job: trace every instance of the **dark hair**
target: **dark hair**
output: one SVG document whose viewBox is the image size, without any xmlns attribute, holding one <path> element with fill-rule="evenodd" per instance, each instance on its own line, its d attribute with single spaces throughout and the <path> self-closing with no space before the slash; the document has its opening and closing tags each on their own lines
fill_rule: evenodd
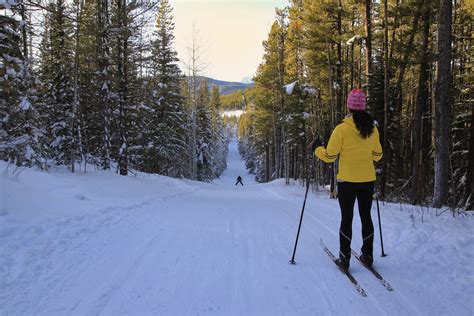
<svg viewBox="0 0 474 316">
<path fill-rule="evenodd" d="M 363 139 L 367 138 L 373 133 L 374 127 L 374 121 L 372 117 L 368 112 L 361 110 L 350 110 L 351 113 L 357 129 L 362 137 Z"/>
</svg>

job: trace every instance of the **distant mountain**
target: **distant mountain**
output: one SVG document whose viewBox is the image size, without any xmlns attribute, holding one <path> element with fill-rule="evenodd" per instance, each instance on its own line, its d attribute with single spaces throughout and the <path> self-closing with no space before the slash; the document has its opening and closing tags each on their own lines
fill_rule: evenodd
<svg viewBox="0 0 474 316">
<path fill-rule="evenodd" d="M 220 94 L 222 95 L 226 95 L 231 93 L 237 90 L 243 90 L 254 86 L 254 83 L 253 83 L 231 82 L 218 80 L 212 78 L 206 77 L 199 77 L 201 81 L 202 80 L 207 80 L 209 85 L 209 86 L 216 85 L 219 87 Z"/>
</svg>

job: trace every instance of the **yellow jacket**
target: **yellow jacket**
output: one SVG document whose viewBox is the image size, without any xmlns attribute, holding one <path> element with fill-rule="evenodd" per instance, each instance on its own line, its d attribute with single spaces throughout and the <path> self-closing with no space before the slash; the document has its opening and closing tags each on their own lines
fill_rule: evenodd
<svg viewBox="0 0 474 316">
<path fill-rule="evenodd" d="M 337 177 L 338 181 L 357 182 L 364 182 L 375 181 L 376 177 L 373 161 L 379 161 L 382 157 L 382 150 L 379 138 L 379 133 L 377 127 L 374 127 L 374 132 L 366 139 L 362 138 L 354 123 L 352 116 L 344 118 L 344 121 L 335 128 L 325 149 L 323 146 L 316 148 L 315 153 L 317 157 L 327 163 L 334 162 L 339 157 L 339 171 Z"/>
</svg>

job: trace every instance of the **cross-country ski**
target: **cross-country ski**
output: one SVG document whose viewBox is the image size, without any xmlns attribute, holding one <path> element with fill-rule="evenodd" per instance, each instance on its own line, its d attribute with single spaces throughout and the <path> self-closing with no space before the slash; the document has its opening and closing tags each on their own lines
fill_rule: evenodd
<svg viewBox="0 0 474 316">
<path fill-rule="evenodd" d="M 393 291 L 393 289 L 392 287 L 382 276 L 373 266 L 368 266 L 363 262 L 360 261 L 360 256 L 353 250 L 352 249 L 352 253 L 355 258 L 368 270 L 373 274 L 388 291 Z"/>
<path fill-rule="evenodd" d="M 327 248 L 322 239 L 320 239 L 320 242 L 321 246 L 326 253 L 329 257 L 336 265 L 341 272 L 346 276 L 353 285 L 357 291 L 358 292 L 364 297 L 368 296 L 367 295 L 365 291 L 354 277 L 349 271 L 349 270 L 343 268 L 337 263 L 337 259 L 331 251 Z"/>
</svg>

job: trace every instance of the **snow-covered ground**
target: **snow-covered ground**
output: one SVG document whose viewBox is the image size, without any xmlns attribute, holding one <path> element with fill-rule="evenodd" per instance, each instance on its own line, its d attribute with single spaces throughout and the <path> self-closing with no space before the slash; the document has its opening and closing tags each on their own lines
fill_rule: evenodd
<svg viewBox="0 0 474 316">
<path fill-rule="evenodd" d="M 226 111 L 224 111 L 220 114 L 223 116 L 232 117 L 239 117 L 245 112 L 242 110 L 230 110 Z"/>
<path fill-rule="evenodd" d="M 415 210 L 411 206 L 381 204 L 386 258 L 380 258 L 380 245 L 377 234 L 375 266 L 396 289 L 390 293 L 354 259 L 350 269 L 369 295 L 361 297 L 320 248 L 318 239 L 323 238 L 333 251 L 337 253 L 338 241 L 339 208 L 337 201 L 328 199 L 326 193 L 313 193 L 309 195 L 296 257 L 297 265 L 289 265 L 304 194 L 304 187 L 297 185 L 285 186 L 281 180 L 259 185 L 244 170 L 235 142 L 231 142 L 228 169 L 220 179 L 209 184 L 146 175 L 123 177 L 110 172 L 98 171 L 85 174 L 72 174 L 56 171 L 48 173 L 25 169 L 18 176 L 3 172 L 1 178 L 0 235 L 0 315 L 299 315 L 341 314 L 346 315 L 474 315 L 474 264 L 474 224 L 472 216 L 464 215 L 453 216 L 448 211 L 437 217 L 434 210 Z M 361 247 L 360 224 L 357 214 L 354 219 L 354 249 Z M 235 186 L 235 177 L 243 176 L 244 186 Z M 2 162 L 1 171 L 8 167 Z M 375 205 L 372 212 L 376 220 Z"/>
</svg>

